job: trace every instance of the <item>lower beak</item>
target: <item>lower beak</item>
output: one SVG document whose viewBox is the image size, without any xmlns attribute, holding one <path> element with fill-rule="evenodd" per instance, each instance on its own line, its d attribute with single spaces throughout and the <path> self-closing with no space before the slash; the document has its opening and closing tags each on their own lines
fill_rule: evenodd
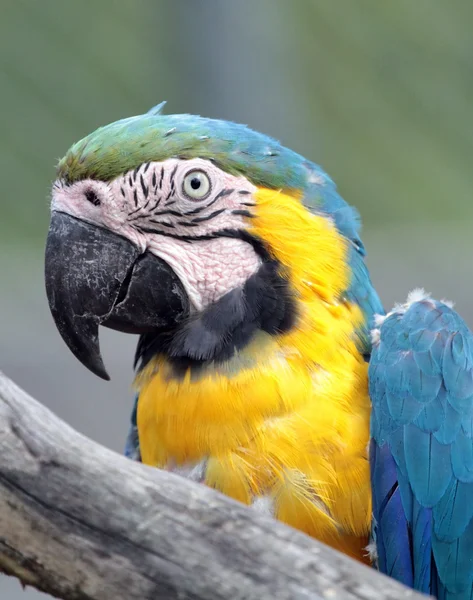
<svg viewBox="0 0 473 600">
<path fill-rule="evenodd" d="M 101 356 L 99 342 L 99 324 L 124 332 L 137 334 L 163 331 L 173 327 L 188 314 L 189 302 L 183 286 L 171 267 L 161 259 L 147 252 L 143 254 L 128 240 L 110 231 L 85 222 L 64 213 L 53 211 L 47 240 L 45 266 L 46 291 L 50 308 L 58 330 L 73 354 L 91 371 L 104 379 L 109 379 Z"/>
</svg>

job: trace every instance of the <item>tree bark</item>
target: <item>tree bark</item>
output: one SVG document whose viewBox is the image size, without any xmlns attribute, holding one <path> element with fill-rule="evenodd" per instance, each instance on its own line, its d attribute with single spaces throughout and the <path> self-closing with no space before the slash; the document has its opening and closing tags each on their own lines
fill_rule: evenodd
<svg viewBox="0 0 473 600">
<path fill-rule="evenodd" d="M 394 599 L 423 597 L 374 571 L 353 561 L 297 531 L 257 513 L 211 489 L 171 474 L 130 461 L 79 434 L 0 373 L 0 569 L 27 584 L 65 600 L 188 600 L 251 600 Z"/>
</svg>

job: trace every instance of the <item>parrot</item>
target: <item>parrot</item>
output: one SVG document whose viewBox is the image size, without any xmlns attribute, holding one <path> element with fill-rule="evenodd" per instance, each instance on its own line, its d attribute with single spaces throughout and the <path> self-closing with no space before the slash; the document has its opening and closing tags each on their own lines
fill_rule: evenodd
<svg viewBox="0 0 473 600">
<path fill-rule="evenodd" d="M 73 144 L 59 163 L 52 188 L 51 216 L 45 251 L 45 284 L 49 306 L 58 331 L 75 357 L 98 377 L 109 379 L 100 351 L 99 326 L 139 336 L 134 363 L 134 401 L 125 450 L 127 457 L 210 487 L 420 591 L 443 600 L 473 599 L 473 504 L 468 501 L 473 489 L 473 340 L 470 330 L 449 301 L 437 301 L 421 289 L 412 290 L 405 302 L 386 312 L 370 279 L 358 212 L 339 195 L 335 184 L 321 167 L 246 125 L 186 114 L 165 115 L 162 102 L 147 113 L 111 122 Z"/>
</svg>

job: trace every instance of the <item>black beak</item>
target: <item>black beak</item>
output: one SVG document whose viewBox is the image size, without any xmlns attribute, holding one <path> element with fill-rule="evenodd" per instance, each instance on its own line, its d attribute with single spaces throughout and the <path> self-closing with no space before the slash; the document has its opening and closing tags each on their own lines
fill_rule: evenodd
<svg viewBox="0 0 473 600">
<path fill-rule="evenodd" d="M 102 325 L 125 332 L 138 334 L 162 331 L 173 327 L 188 314 L 189 302 L 182 284 L 170 266 L 157 257 L 149 253 L 140 254 L 138 250 L 131 242 L 108 230 L 89 224 L 64 213 L 53 211 L 47 241 L 45 267 L 46 290 L 50 308 L 58 330 L 71 351 L 84 365 L 101 378 L 109 380 L 100 352 L 98 329 Z"/>
</svg>

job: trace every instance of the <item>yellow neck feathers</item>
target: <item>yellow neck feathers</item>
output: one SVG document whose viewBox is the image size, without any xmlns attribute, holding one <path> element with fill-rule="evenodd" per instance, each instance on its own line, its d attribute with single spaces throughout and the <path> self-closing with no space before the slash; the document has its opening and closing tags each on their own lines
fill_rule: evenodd
<svg viewBox="0 0 473 600">
<path fill-rule="evenodd" d="M 299 313 L 296 325 L 289 333 L 277 336 L 257 335 L 241 355 L 232 359 L 241 365 L 235 369 L 217 368 L 194 382 L 189 372 L 180 380 L 170 377 L 171 370 L 164 357 L 158 356 L 139 376 L 138 426 L 142 459 L 146 463 L 165 468 L 206 461 L 205 482 L 248 505 L 261 496 L 270 497 L 276 517 L 353 555 L 359 555 L 359 547 L 368 529 L 370 512 L 368 463 L 365 454 L 369 423 L 369 404 L 365 363 L 356 348 L 354 332 L 364 318 L 358 306 L 352 305 L 342 296 L 349 284 L 350 272 L 347 264 L 348 244 L 326 216 L 309 213 L 296 198 L 273 190 L 259 189 L 256 194 L 255 216 L 248 224 L 250 232 L 264 241 L 284 268 L 297 299 Z"/>
</svg>

